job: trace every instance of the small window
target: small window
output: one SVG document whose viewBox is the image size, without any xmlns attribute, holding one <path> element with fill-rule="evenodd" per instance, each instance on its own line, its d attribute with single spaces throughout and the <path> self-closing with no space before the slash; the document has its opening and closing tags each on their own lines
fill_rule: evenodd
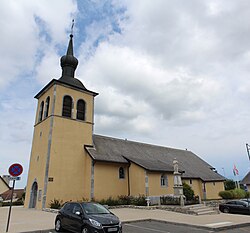
<svg viewBox="0 0 250 233">
<path fill-rule="evenodd" d="M 164 186 L 168 187 L 168 180 L 166 175 L 162 174 L 161 177 L 161 178 L 160 182 L 162 187 Z"/>
<path fill-rule="evenodd" d="M 63 116 L 71 118 L 72 110 L 72 98 L 69 96 L 64 96 L 63 102 L 63 106 L 62 115 Z"/>
<path fill-rule="evenodd" d="M 46 100 L 45 105 L 44 118 L 47 118 L 48 116 L 49 111 L 50 97 L 48 96 Z"/>
<path fill-rule="evenodd" d="M 125 172 L 123 167 L 120 167 L 119 170 L 119 179 L 124 179 L 125 177 Z"/>
<path fill-rule="evenodd" d="M 190 179 L 190 185 L 192 185 L 192 179 Z"/>
<path fill-rule="evenodd" d="M 42 121 L 43 112 L 44 106 L 44 101 L 42 101 L 40 105 L 39 116 L 38 122 Z"/>
<path fill-rule="evenodd" d="M 82 120 L 84 121 L 85 119 L 85 101 L 81 99 L 79 101 L 78 99 L 77 106 L 77 119 Z"/>
</svg>

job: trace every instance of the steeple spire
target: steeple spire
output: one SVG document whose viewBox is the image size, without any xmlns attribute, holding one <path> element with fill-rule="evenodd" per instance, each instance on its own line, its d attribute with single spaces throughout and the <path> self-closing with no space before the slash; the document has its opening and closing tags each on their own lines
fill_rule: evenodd
<svg viewBox="0 0 250 233">
<path fill-rule="evenodd" d="M 64 77 L 69 77 L 74 78 L 74 74 L 78 64 L 78 62 L 77 58 L 74 57 L 73 52 L 73 36 L 74 35 L 70 34 L 70 38 L 68 46 L 66 55 L 62 56 L 61 59 L 62 75 L 61 79 L 66 78 Z"/>
</svg>

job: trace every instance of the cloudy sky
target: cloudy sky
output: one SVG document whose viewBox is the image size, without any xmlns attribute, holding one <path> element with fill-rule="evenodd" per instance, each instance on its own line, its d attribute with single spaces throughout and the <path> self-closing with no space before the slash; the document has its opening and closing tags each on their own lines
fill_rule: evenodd
<svg viewBox="0 0 250 233">
<path fill-rule="evenodd" d="M 0 25 L 1 29 L 0 46 L 1 61 L 0 66 L 0 175 L 7 174 L 9 166 L 15 162 L 22 163 L 24 170 L 21 181 L 17 182 L 17 187 L 24 187 L 26 183 L 37 100 L 33 98 L 50 80 L 61 76 L 60 57 L 65 54 L 70 32 L 71 20 L 75 18 L 74 39 L 74 52 L 79 61 L 76 77 L 89 89 L 99 93 L 95 100 L 95 133 L 104 135 L 171 147 L 191 150 L 216 168 L 218 172 L 229 178 L 234 178 L 232 170 L 235 163 L 241 178 L 250 170 L 250 164 L 246 151 L 245 142 L 250 144 L 250 1 L 246 0 L 123 0 L 62 0 L 11 0 L 1 0 Z"/>
</svg>

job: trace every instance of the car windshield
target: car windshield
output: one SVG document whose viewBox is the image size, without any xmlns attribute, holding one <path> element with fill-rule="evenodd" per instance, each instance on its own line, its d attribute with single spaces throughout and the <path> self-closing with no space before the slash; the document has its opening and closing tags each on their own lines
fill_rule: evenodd
<svg viewBox="0 0 250 233">
<path fill-rule="evenodd" d="M 106 208 L 99 204 L 95 203 L 82 203 L 82 206 L 84 210 L 86 213 L 87 214 L 108 214 L 110 213 Z"/>
</svg>

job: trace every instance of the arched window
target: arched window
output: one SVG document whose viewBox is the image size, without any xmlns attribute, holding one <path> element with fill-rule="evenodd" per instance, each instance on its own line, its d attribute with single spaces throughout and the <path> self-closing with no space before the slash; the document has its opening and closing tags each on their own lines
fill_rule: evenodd
<svg viewBox="0 0 250 233">
<path fill-rule="evenodd" d="M 71 118 L 72 110 L 72 98 L 69 96 L 64 96 L 63 102 L 63 106 L 62 115 L 63 116 Z"/>
<path fill-rule="evenodd" d="M 48 96 L 46 100 L 45 105 L 44 118 L 47 118 L 48 116 L 49 111 L 50 97 Z"/>
<path fill-rule="evenodd" d="M 119 179 L 124 179 L 125 177 L 125 172 L 123 167 L 120 167 L 119 170 Z"/>
<path fill-rule="evenodd" d="M 161 186 L 165 186 L 168 187 L 168 179 L 166 175 L 162 174 L 161 177 L 161 181 L 160 179 Z"/>
<path fill-rule="evenodd" d="M 44 101 L 42 101 L 40 105 L 39 115 L 38 122 L 42 121 L 43 112 L 44 106 Z"/>
<path fill-rule="evenodd" d="M 85 120 L 85 101 L 81 99 L 79 101 L 78 99 L 77 106 L 77 116 L 76 118 L 80 120 Z"/>
</svg>

